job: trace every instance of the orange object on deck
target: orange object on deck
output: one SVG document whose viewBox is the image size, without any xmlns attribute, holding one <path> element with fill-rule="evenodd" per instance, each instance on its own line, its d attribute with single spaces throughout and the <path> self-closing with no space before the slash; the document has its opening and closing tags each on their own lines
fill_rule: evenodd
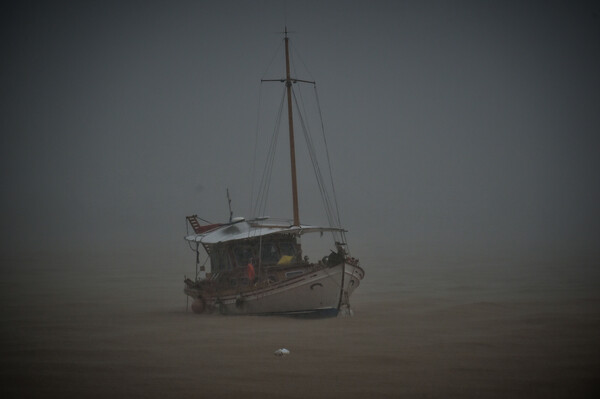
<svg viewBox="0 0 600 399">
<path fill-rule="evenodd" d="M 255 270 L 253 265 L 250 261 L 247 266 L 247 271 L 248 277 L 251 282 L 253 282 L 255 278 Z"/>
</svg>

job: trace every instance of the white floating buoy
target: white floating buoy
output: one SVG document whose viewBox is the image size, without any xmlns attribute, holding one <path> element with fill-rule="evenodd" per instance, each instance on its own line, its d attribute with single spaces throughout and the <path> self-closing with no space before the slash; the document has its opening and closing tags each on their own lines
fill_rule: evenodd
<svg viewBox="0 0 600 399">
<path fill-rule="evenodd" d="M 276 350 L 274 353 L 274 355 L 279 356 L 286 356 L 290 354 L 290 351 L 288 349 L 283 348 Z"/>
</svg>

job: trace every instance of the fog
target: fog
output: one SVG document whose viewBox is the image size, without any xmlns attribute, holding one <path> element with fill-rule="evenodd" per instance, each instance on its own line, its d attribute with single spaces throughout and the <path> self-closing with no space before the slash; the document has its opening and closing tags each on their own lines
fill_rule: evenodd
<svg viewBox="0 0 600 399">
<path fill-rule="evenodd" d="M 0 238 L 2 322 L 0 368 L 3 391 L 14 397 L 180 397 L 190 395 L 268 397 L 590 397 L 598 376 L 600 197 L 600 7 L 593 2 L 517 1 L 125 1 L 14 1 L 2 5 L 1 122 L 0 166 L 2 183 Z M 185 242 L 185 216 L 195 214 L 214 223 L 229 220 L 226 190 L 230 190 L 234 216 L 253 217 L 252 207 L 282 89 L 281 84 L 259 82 L 283 77 L 282 31 L 288 26 L 295 79 L 316 80 L 341 218 L 353 256 L 358 257 L 367 275 L 351 299 L 355 318 L 307 322 L 277 318 L 233 318 L 187 313 L 182 279 L 195 273 L 195 257 Z M 266 215 L 292 218 L 286 125 L 284 113 Z M 302 135 L 296 134 L 301 222 L 309 224 L 326 224 Z M 310 122 L 318 153 L 323 156 L 318 121 Z M 285 345 L 292 352 L 286 359 L 273 360 L 272 351 Z M 308 100 L 313 88 L 299 84 L 294 87 Z"/>
<path fill-rule="evenodd" d="M 249 215 L 259 85 L 287 25 L 293 45 L 318 86 L 342 218 L 354 247 L 379 245 L 386 251 L 412 247 L 440 246 L 464 250 L 563 250 L 572 253 L 597 254 L 600 189 L 598 152 L 600 117 L 600 11 L 594 3 L 530 2 L 288 2 L 110 2 L 9 3 L 3 9 L 2 122 L 2 244 L 5 251 L 44 248 L 129 247 L 146 245 L 181 248 L 185 215 L 196 213 L 214 222 L 228 219 L 226 188 L 231 190 L 235 215 Z M 309 223 L 313 205 L 301 202 L 314 193 L 300 193 L 302 220 Z"/>
</svg>

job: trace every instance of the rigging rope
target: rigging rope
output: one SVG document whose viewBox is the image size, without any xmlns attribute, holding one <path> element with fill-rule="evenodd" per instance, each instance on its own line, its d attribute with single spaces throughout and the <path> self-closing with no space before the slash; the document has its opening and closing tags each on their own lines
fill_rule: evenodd
<svg viewBox="0 0 600 399">
<path fill-rule="evenodd" d="M 268 73 L 271 66 L 272 65 L 275 58 L 278 54 L 284 43 L 284 41 L 282 38 L 279 45 L 275 51 L 272 58 L 267 67 L 265 71 L 262 76 L 261 80 L 264 79 L 267 74 Z"/>
<path fill-rule="evenodd" d="M 258 139 L 260 127 L 260 111 L 262 99 L 262 82 L 259 86 L 259 94 L 257 114 L 257 120 L 255 134 L 255 140 L 253 161 L 252 172 L 251 186 L 250 205 L 250 211 L 253 212 L 254 208 L 254 185 L 255 181 L 254 176 L 255 176 L 257 155 L 258 143 Z"/>
<path fill-rule="evenodd" d="M 260 182 L 256 205 L 253 213 L 256 216 L 261 216 L 265 212 L 268 196 L 274 162 L 276 145 L 277 145 L 278 135 L 286 92 L 284 88 L 281 98 L 274 129 L 271 138 L 264 170 Z"/>
<path fill-rule="evenodd" d="M 304 61 L 300 55 L 300 54 L 296 49 L 294 44 L 291 40 L 289 44 L 290 46 L 291 52 L 291 59 L 292 67 L 294 67 L 294 57 L 296 57 L 297 56 L 307 73 L 310 78 L 310 80 L 314 81 L 316 79 L 314 79 L 312 74 Z"/>
<path fill-rule="evenodd" d="M 300 111 L 300 107 L 298 99 L 296 95 L 296 91 L 292 90 L 295 105 L 298 112 L 300 122 L 307 147 L 321 196 L 324 206 L 326 215 L 330 226 L 341 227 L 338 226 L 334 217 L 333 209 L 320 167 L 318 161 L 318 159 L 313 141 L 309 131 L 307 122 Z M 332 232 L 334 239 L 337 239 L 335 232 Z"/>
<path fill-rule="evenodd" d="M 324 123 L 322 115 L 322 111 L 316 86 L 317 84 L 313 85 L 314 89 L 321 127 L 322 134 L 325 147 L 326 156 L 328 167 L 333 197 L 336 213 L 338 227 L 341 227 L 341 221 L 338 202 L 335 187 L 329 152 L 325 132 Z M 349 247 L 347 243 L 345 232 L 340 232 L 340 233 L 344 243 L 346 243 L 348 253 L 350 252 Z"/>
<path fill-rule="evenodd" d="M 318 161 L 318 155 L 310 131 L 310 127 L 304 115 L 308 115 L 299 85 L 297 90 L 292 86 L 293 101 L 296 111 L 296 116 L 300 122 L 319 190 L 323 203 L 326 216 L 330 226 L 341 228 L 341 222 L 339 206 L 333 176 L 330 156 L 326 137 L 322 112 L 316 86 L 313 82 L 313 87 L 320 126 L 329 176 L 329 183 L 331 187 L 331 196 L 330 194 Z M 273 133 L 271 139 L 263 172 L 260 181 L 256 203 L 252 203 L 254 191 L 254 178 L 252 188 L 251 209 L 255 217 L 261 216 L 265 214 L 272 173 L 274 165 L 275 153 L 283 110 L 286 92 L 286 88 L 284 87 Z M 294 63 L 296 56 L 310 77 L 313 77 L 308 68 L 296 50 L 292 45 L 291 63 L 292 71 L 296 70 Z M 253 177 L 255 172 L 255 165 L 257 156 L 259 123 L 257 125 L 253 171 Z M 345 231 L 332 232 L 334 240 L 338 241 L 338 234 L 347 246 Z M 273 61 L 284 41 L 282 40 L 265 73 L 264 77 L 273 63 Z M 259 109 L 263 98 L 259 97 Z M 348 245 L 345 250 L 350 253 Z"/>
</svg>

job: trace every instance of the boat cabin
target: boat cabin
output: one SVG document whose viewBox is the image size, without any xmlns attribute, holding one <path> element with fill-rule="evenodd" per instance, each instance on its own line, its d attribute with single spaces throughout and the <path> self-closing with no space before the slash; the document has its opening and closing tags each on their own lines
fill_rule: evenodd
<svg viewBox="0 0 600 399">
<path fill-rule="evenodd" d="M 257 280 L 274 282 L 304 274 L 316 264 L 309 263 L 307 258 L 303 256 L 300 240 L 301 235 L 308 233 L 334 231 L 344 231 L 337 228 L 304 225 L 296 226 L 287 221 L 284 223 L 263 218 L 247 221 L 241 217 L 226 224 L 218 224 L 210 225 L 210 229 L 204 226 L 194 226 L 195 234 L 187 236 L 186 240 L 191 243 L 196 243 L 196 252 L 201 244 L 210 257 L 211 269 L 210 275 L 214 278 L 236 280 L 235 285 L 246 285 L 248 264 L 252 265 Z"/>
<path fill-rule="evenodd" d="M 229 271 L 239 267 L 247 267 L 248 263 L 252 263 L 257 267 L 271 267 L 279 265 L 292 265 L 302 262 L 302 256 L 301 247 L 296 236 L 292 234 L 276 234 L 263 237 L 256 237 L 248 239 L 222 242 L 214 244 L 205 244 L 204 246 L 210 257 L 211 269 L 213 273 Z"/>
</svg>

